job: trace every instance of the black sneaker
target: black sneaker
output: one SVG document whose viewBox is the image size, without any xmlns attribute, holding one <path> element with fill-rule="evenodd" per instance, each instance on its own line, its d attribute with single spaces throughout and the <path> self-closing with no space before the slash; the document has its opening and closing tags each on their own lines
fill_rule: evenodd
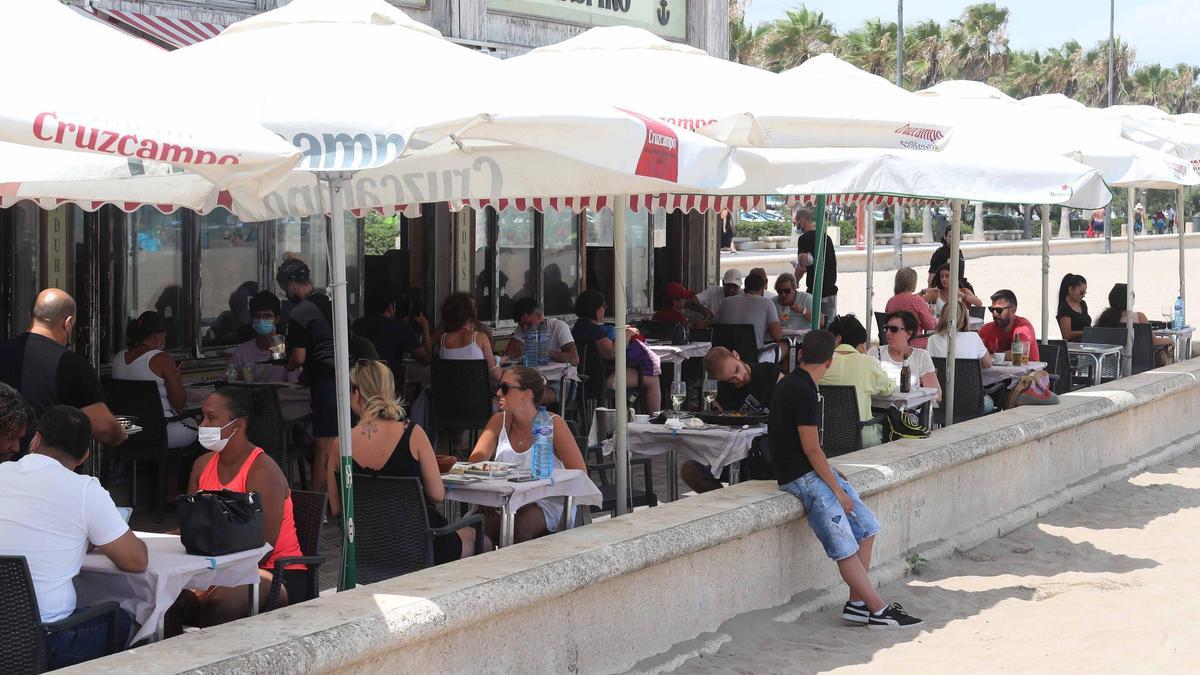
<svg viewBox="0 0 1200 675">
<path fill-rule="evenodd" d="M 922 624 L 923 620 L 912 616 L 905 612 L 899 603 L 892 603 L 880 613 L 869 615 L 868 626 L 873 629 L 880 629 L 903 628 Z"/>
<path fill-rule="evenodd" d="M 844 606 L 842 612 L 842 619 L 848 623 L 858 625 L 867 625 L 869 620 L 870 613 L 865 604 L 856 606 L 847 601 Z"/>
</svg>

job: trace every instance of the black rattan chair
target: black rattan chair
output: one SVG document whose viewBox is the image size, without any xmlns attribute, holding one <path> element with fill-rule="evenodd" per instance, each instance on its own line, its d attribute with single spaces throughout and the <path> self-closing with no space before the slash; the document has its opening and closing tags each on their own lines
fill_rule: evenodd
<svg viewBox="0 0 1200 675">
<path fill-rule="evenodd" d="M 773 353 L 774 362 L 778 363 L 780 358 L 780 349 L 779 344 L 759 345 L 757 335 L 754 328 L 751 324 L 731 324 L 715 323 L 712 327 L 712 347 L 724 347 L 733 351 L 737 351 L 742 360 L 748 363 L 757 363 L 763 354 Z"/>
<path fill-rule="evenodd" d="M 1153 330 L 1150 324 L 1134 324 L 1133 374 L 1144 372 L 1155 367 L 1154 357 Z M 1104 344 L 1124 347 L 1127 342 L 1127 328 L 1122 324 L 1120 327 L 1084 327 L 1082 342 Z M 1102 381 L 1108 381 L 1121 376 L 1120 372 L 1114 372 L 1112 366 L 1106 366 L 1102 371 Z"/>
<path fill-rule="evenodd" d="M 325 493 L 298 491 L 294 490 L 290 493 L 292 501 L 293 518 L 302 556 L 280 558 L 274 561 L 273 576 L 265 611 L 275 608 L 281 583 L 287 590 L 288 604 L 292 605 L 319 597 L 319 567 L 327 561 L 320 553 L 320 540 L 327 497 Z M 304 563 L 306 570 L 285 570 L 286 566 Z"/>
<path fill-rule="evenodd" d="M 673 340 L 679 322 L 667 321 L 646 320 L 636 323 L 638 329 L 647 339 L 658 340 Z"/>
<path fill-rule="evenodd" d="M 968 307 L 968 313 L 971 318 L 982 319 L 985 317 L 986 308 L 982 306 L 976 306 L 972 305 Z"/>
<path fill-rule="evenodd" d="M 41 673 L 47 669 L 46 639 L 54 634 L 102 616 L 108 616 L 107 655 L 121 651 L 126 637 L 119 634 L 118 603 L 108 602 L 93 606 L 57 622 L 45 623 L 41 621 L 36 595 L 27 562 L 24 556 L 0 556 L 0 606 L 4 607 L 3 633 L 4 639 L 0 641 L 0 673 Z"/>
<path fill-rule="evenodd" d="M 461 432 L 469 432 L 472 448 L 480 430 L 486 425 L 492 414 L 492 395 L 494 391 L 485 360 L 451 360 L 436 358 L 431 362 L 431 389 L 433 416 L 437 429 L 449 431 L 453 436 Z"/>
<path fill-rule="evenodd" d="M 885 327 L 887 322 L 888 314 L 884 312 L 873 312 L 874 316 L 877 333 L 880 345 L 886 345 Z"/>
<path fill-rule="evenodd" d="M 982 382 L 981 364 L 979 360 L 958 358 L 955 362 L 956 371 L 954 401 L 954 422 L 962 422 L 982 416 L 985 391 Z M 942 357 L 932 357 L 939 382 L 943 392 L 946 392 L 946 359 Z M 933 409 L 933 418 L 936 425 L 945 427 L 944 406 Z"/>
<path fill-rule="evenodd" d="M 154 496 L 155 521 L 162 522 L 168 484 L 167 470 L 169 450 L 166 430 L 167 420 L 164 415 L 157 383 L 150 381 L 104 378 L 102 381 L 106 402 L 115 415 L 134 417 L 141 431 L 128 437 L 122 444 L 109 449 L 111 461 L 129 461 L 131 469 L 129 479 L 130 487 L 129 502 L 131 506 L 137 506 L 137 461 L 156 462 L 156 474 Z M 182 454 L 182 450 L 173 451 Z"/>
<path fill-rule="evenodd" d="M 1071 365 L 1068 349 L 1065 341 L 1057 340 L 1047 340 L 1039 345 L 1039 352 L 1040 360 L 1048 364 L 1048 370 L 1053 380 L 1053 390 L 1055 394 L 1060 395 L 1068 393 L 1073 389 L 1072 373 L 1073 369 Z"/>
<path fill-rule="evenodd" d="M 871 424 L 881 424 L 885 416 L 879 415 L 865 421 L 859 421 L 856 389 L 853 385 L 819 385 L 822 402 L 821 446 L 828 457 L 834 457 L 862 449 L 862 430 Z"/>
<path fill-rule="evenodd" d="M 248 422 L 247 437 L 270 456 L 279 466 L 291 484 L 291 469 L 288 448 L 288 425 L 283 415 L 276 387 L 270 384 L 256 384 L 232 383 L 221 386 L 243 387 L 249 390 L 253 399 L 255 416 Z"/>
<path fill-rule="evenodd" d="M 472 513 L 449 525 L 439 528 L 430 528 L 424 492 L 420 479 L 408 477 L 376 476 L 364 473 L 354 473 L 354 488 L 357 582 L 361 584 L 373 583 L 434 566 L 433 537 L 453 533 L 465 527 L 476 527 L 475 546 L 478 553 L 484 548 L 483 514 Z"/>
<path fill-rule="evenodd" d="M 589 507 L 592 513 L 600 513 L 604 512 L 615 513 L 616 503 L 615 471 L 616 467 L 615 461 L 605 461 L 601 445 L 588 446 L 586 437 L 576 437 L 579 447 L 585 448 L 588 475 L 596 477 L 593 480 L 602 493 L 602 505 Z M 633 467 L 641 467 L 643 478 L 643 489 L 630 488 L 630 502 L 632 507 L 648 506 L 653 507 L 659 504 L 654 489 L 650 458 L 641 457 L 629 459 L 631 479 Z"/>
</svg>

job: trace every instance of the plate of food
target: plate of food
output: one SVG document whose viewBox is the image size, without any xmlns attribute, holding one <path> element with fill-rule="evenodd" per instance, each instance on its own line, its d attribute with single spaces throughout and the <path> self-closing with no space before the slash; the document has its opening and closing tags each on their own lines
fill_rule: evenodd
<svg viewBox="0 0 1200 675">
<path fill-rule="evenodd" d="M 709 411 L 696 413 L 704 423 L 718 425 L 731 426 L 756 425 L 766 423 L 768 419 L 768 413 L 735 411 Z"/>
<path fill-rule="evenodd" d="M 500 477 L 505 476 L 518 467 L 517 463 L 488 461 L 460 464 L 454 468 L 462 467 L 462 473 L 475 476 Z"/>
<path fill-rule="evenodd" d="M 444 474 L 442 477 L 443 483 L 454 485 L 467 485 L 479 482 L 483 479 L 477 476 L 457 474 Z"/>
</svg>

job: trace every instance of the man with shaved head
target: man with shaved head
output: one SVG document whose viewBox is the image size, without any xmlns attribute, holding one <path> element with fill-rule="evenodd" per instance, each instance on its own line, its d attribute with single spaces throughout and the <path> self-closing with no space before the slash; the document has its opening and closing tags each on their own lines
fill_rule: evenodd
<svg viewBox="0 0 1200 675">
<path fill-rule="evenodd" d="M 76 302 L 67 292 L 54 288 L 41 291 L 35 302 L 28 331 L 0 346 L 0 380 L 17 390 L 37 415 L 56 405 L 67 405 L 80 409 L 90 419 L 93 438 L 107 446 L 119 445 L 127 436 L 105 403 L 101 386 L 95 370 L 88 361 L 68 348 L 76 321 Z"/>
</svg>

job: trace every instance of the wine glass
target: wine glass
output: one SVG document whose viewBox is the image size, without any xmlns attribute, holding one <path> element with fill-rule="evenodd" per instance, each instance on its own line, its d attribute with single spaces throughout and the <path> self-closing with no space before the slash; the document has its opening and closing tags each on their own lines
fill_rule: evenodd
<svg viewBox="0 0 1200 675">
<path fill-rule="evenodd" d="M 670 396 L 674 412 L 676 418 L 680 417 L 680 410 L 687 397 L 687 386 L 685 382 L 678 381 L 672 383 L 671 387 Z"/>
<path fill-rule="evenodd" d="M 718 384 L 716 379 L 704 379 L 702 390 L 706 410 L 711 410 L 713 402 L 714 402 L 717 396 Z"/>
</svg>

